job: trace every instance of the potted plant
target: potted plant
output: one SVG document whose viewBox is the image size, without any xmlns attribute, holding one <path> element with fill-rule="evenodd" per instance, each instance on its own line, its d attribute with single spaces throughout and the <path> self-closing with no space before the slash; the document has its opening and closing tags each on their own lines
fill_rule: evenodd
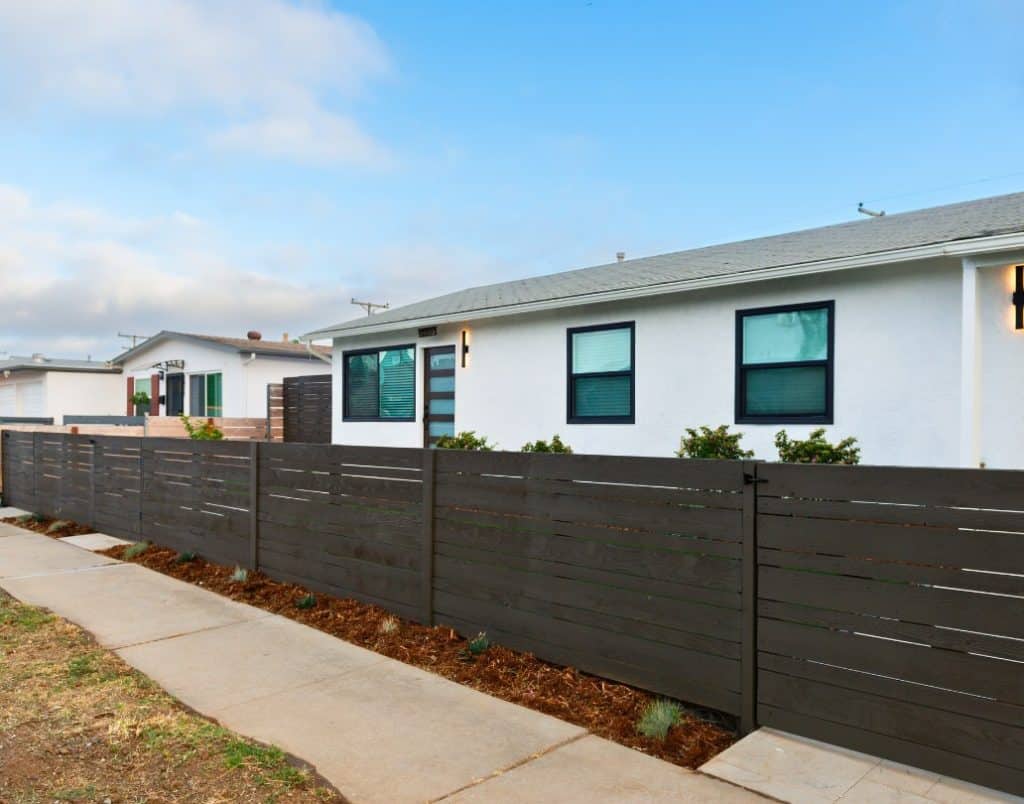
<svg viewBox="0 0 1024 804">
<path fill-rule="evenodd" d="M 130 396 L 130 402 L 135 406 L 135 414 L 140 416 L 149 414 L 151 402 L 149 394 L 144 391 L 139 391 Z"/>
</svg>

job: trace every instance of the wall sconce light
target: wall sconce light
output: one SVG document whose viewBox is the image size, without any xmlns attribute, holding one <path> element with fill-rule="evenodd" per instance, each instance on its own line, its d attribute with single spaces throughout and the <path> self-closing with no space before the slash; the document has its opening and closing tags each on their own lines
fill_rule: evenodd
<svg viewBox="0 0 1024 804">
<path fill-rule="evenodd" d="M 1018 330 L 1024 329 L 1024 265 L 1017 265 L 1015 268 L 1015 289 L 1012 298 L 1012 302 L 1015 308 L 1015 328 Z"/>
<path fill-rule="evenodd" d="M 461 368 L 467 368 L 468 356 L 470 349 L 468 341 L 468 330 L 462 330 L 461 337 Z"/>
</svg>

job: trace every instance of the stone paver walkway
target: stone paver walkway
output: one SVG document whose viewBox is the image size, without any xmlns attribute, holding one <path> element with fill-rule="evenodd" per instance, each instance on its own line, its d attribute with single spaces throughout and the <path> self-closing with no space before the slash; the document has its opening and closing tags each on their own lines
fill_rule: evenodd
<svg viewBox="0 0 1024 804">
<path fill-rule="evenodd" d="M 189 706 L 242 734 L 277 745 L 312 764 L 352 802 L 476 801 L 499 802 L 763 802 L 762 797 L 731 784 L 677 767 L 588 734 L 582 728 L 500 700 L 350 644 L 310 628 L 132 564 L 117 563 L 76 546 L 0 524 L 0 587 L 19 599 L 46 608 L 92 632 L 102 646 L 113 650 Z"/>
<path fill-rule="evenodd" d="M 994 802 L 1022 802 L 1021 798 L 837 746 L 768 729 L 762 728 L 740 741 L 705 764 L 700 770 L 704 773 L 794 804 L 866 804 L 873 802 L 900 804 L 990 804 Z"/>
</svg>

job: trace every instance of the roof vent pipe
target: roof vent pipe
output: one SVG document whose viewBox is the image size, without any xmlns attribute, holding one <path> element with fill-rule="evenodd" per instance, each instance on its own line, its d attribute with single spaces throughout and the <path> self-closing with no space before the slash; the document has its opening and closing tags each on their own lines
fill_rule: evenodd
<svg viewBox="0 0 1024 804">
<path fill-rule="evenodd" d="M 32 361 L 36 363 L 45 363 L 45 358 L 42 353 L 33 353 L 31 357 Z"/>
<path fill-rule="evenodd" d="M 621 263 L 624 262 L 625 258 L 625 252 L 620 251 L 616 253 L 616 258 L 617 262 Z"/>
</svg>

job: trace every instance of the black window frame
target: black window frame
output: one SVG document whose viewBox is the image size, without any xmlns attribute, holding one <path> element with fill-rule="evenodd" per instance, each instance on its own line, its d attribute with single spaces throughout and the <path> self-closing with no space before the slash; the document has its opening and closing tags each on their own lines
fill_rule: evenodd
<svg viewBox="0 0 1024 804">
<path fill-rule="evenodd" d="M 834 424 L 835 311 L 835 300 L 822 301 L 736 310 L 735 359 L 735 424 Z M 828 313 L 827 346 L 827 356 L 825 360 L 787 361 L 772 363 L 743 364 L 743 322 L 745 318 L 761 315 L 801 311 L 812 309 L 826 309 Z M 746 395 L 746 370 L 753 369 L 806 367 L 809 366 L 825 366 L 825 413 L 779 415 L 775 414 L 748 414 L 744 411 Z"/>
<path fill-rule="evenodd" d="M 342 394 L 343 414 L 343 422 L 372 422 L 405 423 L 417 421 L 416 411 L 417 397 L 416 384 L 417 349 L 415 343 L 409 343 L 343 351 L 342 356 L 343 382 Z M 349 357 L 370 354 L 378 354 L 378 373 L 379 371 L 379 354 L 383 351 L 401 350 L 408 349 L 412 350 L 413 360 L 413 414 L 409 417 L 384 417 L 379 415 L 375 417 L 363 416 L 349 416 L 349 408 L 348 388 L 349 382 Z M 378 414 L 380 409 L 380 401 L 378 396 Z"/>
<path fill-rule="evenodd" d="M 636 342 L 635 321 L 626 321 L 613 323 L 567 328 L 566 396 L 567 400 L 566 419 L 568 424 L 635 424 L 636 390 Z M 616 329 L 630 329 L 630 371 L 573 373 L 573 338 L 575 334 Z M 579 377 L 599 377 L 622 376 L 629 374 L 630 380 L 630 411 L 628 415 L 616 416 L 574 416 L 575 379 Z"/>
</svg>

